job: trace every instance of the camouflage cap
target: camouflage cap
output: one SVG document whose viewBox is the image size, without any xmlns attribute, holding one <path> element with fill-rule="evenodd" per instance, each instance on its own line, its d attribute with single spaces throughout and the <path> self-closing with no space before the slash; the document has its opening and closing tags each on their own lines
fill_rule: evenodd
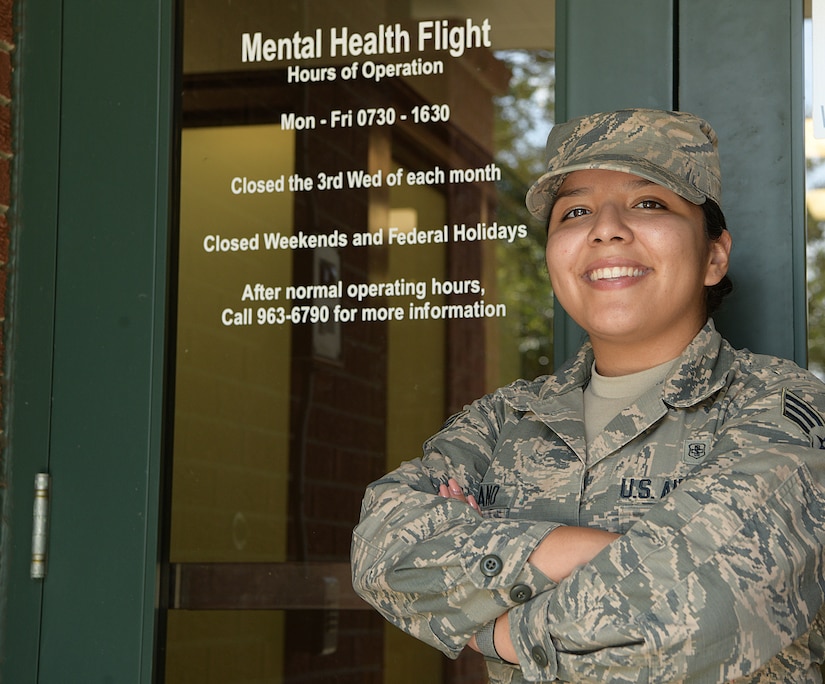
<svg viewBox="0 0 825 684">
<path fill-rule="evenodd" d="M 721 176 L 716 134 L 708 122 L 689 113 L 647 109 L 629 109 L 583 116 L 554 126 L 548 137 L 546 148 L 547 170 L 532 186 L 526 196 L 527 209 L 537 218 L 546 222 L 565 175 L 576 170 L 603 169 L 627 172 L 659 184 L 695 204 L 703 204 L 708 198 L 721 205 Z"/>
</svg>

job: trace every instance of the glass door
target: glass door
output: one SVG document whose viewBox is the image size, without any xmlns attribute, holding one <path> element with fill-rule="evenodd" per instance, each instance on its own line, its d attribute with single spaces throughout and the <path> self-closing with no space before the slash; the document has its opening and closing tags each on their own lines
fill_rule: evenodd
<svg viewBox="0 0 825 684">
<path fill-rule="evenodd" d="M 528 221 L 523 195 L 541 167 L 541 154 L 554 112 L 554 5 L 545 1 L 481 2 L 377 1 L 247 2 L 188 0 L 182 3 L 179 209 L 176 270 L 177 308 L 174 336 L 174 392 L 162 665 L 164 682 L 247 682 L 421 682 L 485 681 L 480 660 L 468 657 L 452 663 L 393 629 L 356 597 L 350 584 L 349 547 L 365 486 L 401 461 L 419 455 L 421 442 L 464 403 L 518 376 L 547 373 L 552 355 L 552 297 L 543 264 L 544 227 Z"/>
</svg>

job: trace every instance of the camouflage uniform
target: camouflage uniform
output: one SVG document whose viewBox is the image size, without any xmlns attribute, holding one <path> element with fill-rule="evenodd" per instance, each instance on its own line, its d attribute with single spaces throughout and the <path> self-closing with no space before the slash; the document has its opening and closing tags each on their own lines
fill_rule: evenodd
<svg viewBox="0 0 825 684">
<path fill-rule="evenodd" d="M 589 343 L 557 374 L 530 382 L 520 380 L 471 404 L 425 444 L 424 457 L 404 464 L 368 487 L 352 546 L 353 581 L 356 591 L 395 625 L 454 658 L 485 623 L 509 610 L 512 639 L 522 667 L 488 661 L 492 683 L 563 681 L 574 682 L 820 682 L 819 665 L 825 655 L 823 599 L 825 592 L 825 454 L 820 450 L 825 439 L 825 387 L 810 374 L 787 361 L 731 349 L 709 322 L 682 354 L 667 379 L 613 419 L 585 453 L 583 397 L 593 360 Z M 560 525 L 591 526 L 623 534 L 593 560 L 556 585 L 525 561 L 547 533 Z M 480 501 L 483 517 L 462 502 L 439 497 L 438 486 L 452 476 Z"/>
</svg>

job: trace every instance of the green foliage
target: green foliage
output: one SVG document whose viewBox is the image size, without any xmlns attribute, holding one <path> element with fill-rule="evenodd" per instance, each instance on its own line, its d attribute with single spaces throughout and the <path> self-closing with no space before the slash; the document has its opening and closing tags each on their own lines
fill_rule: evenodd
<svg viewBox="0 0 825 684">
<path fill-rule="evenodd" d="M 554 53 L 547 51 L 501 51 L 496 56 L 508 65 L 512 74 L 509 91 L 496 99 L 496 162 L 502 170 L 502 179 L 498 186 L 499 203 L 497 221 L 501 224 L 527 224 L 529 238 L 498 246 L 498 283 L 501 300 L 508 306 L 509 339 L 504 344 L 516 344 L 520 352 L 522 377 L 532 378 L 552 371 L 553 296 L 545 264 L 545 228 L 529 215 L 524 204 L 525 195 L 529 187 L 544 170 L 544 142 L 553 122 L 554 104 L 555 67 Z"/>
<path fill-rule="evenodd" d="M 808 211 L 807 218 L 807 251 L 808 321 L 808 343 L 809 367 L 821 376 L 825 375 L 825 222 L 816 220 Z"/>
</svg>

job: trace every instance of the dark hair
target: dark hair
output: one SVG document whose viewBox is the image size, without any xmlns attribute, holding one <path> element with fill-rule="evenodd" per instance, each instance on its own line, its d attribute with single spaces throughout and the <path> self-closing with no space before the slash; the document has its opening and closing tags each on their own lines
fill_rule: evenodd
<svg viewBox="0 0 825 684">
<path fill-rule="evenodd" d="M 718 240 L 727 228 L 724 215 L 718 203 L 708 198 L 701 206 L 703 211 L 706 235 L 712 241 Z M 726 274 L 716 285 L 706 287 L 706 306 L 708 317 L 718 310 L 723 300 L 733 289 L 733 282 Z"/>
</svg>

